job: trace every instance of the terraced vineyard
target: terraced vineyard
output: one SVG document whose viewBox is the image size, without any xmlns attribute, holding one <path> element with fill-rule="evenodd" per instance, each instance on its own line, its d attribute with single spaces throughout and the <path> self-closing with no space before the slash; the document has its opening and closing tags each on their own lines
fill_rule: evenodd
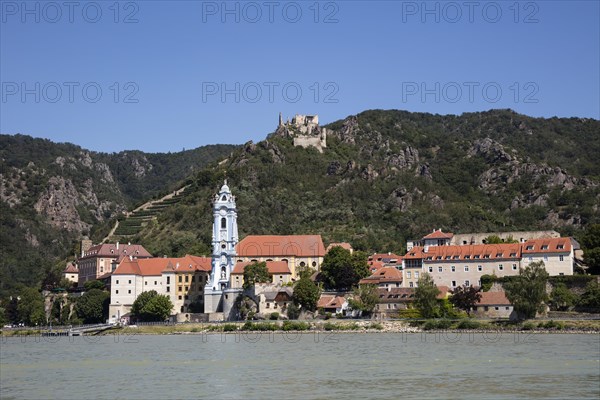
<svg viewBox="0 0 600 400">
<path fill-rule="evenodd" d="M 118 225 L 112 236 L 114 237 L 133 236 L 140 232 L 143 226 L 147 225 L 151 220 L 155 219 L 157 215 L 174 204 L 176 204 L 181 200 L 184 195 L 186 188 L 182 188 L 174 194 L 167 195 L 161 199 L 145 204 L 132 212 L 124 219 L 118 222 Z"/>
</svg>

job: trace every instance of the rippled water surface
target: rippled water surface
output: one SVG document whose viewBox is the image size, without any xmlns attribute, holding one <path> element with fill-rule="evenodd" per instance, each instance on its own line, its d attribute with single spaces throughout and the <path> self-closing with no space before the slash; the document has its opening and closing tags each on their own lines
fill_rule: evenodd
<svg viewBox="0 0 600 400">
<path fill-rule="evenodd" d="M 192 398 L 230 399 L 322 399 L 443 398 L 472 399 L 557 398 L 600 399 L 600 335 L 558 334 L 529 335 L 506 333 L 499 336 L 492 334 L 352 334 L 342 333 L 266 334 L 234 335 L 117 336 L 61 338 L 2 338 L 0 344 L 0 396 L 2 400 L 26 398 L 31 399 L 131 398 L 148 399 Z"/>
</svg>

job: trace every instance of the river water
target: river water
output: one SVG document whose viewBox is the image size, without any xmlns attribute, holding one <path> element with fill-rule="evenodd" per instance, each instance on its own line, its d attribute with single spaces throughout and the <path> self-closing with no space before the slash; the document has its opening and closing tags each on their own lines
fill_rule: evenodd
<svg viewBox="0 0 600 400">
<path fill-rule="evenodd" d="M 208 399 L 396 399 L 400 398 L 513 399 L 517 398 L 562 399 L 600 399 L 600 335 L 596 334 L 431 334 L 374 333 L 370 334 L 322 333 L 228 334 L 151 336 L 131 335 L 110 335 L 99 337 L 51 338 L 17 337 L 0 339 L 0 395 L 1 399 L 165 399 L 195 398 Z"/>
</svg>

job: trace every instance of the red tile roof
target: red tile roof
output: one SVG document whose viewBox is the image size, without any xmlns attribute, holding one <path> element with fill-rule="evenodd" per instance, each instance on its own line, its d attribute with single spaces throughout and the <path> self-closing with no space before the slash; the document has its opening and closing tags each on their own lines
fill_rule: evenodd
<svg viewBox="0 0 600 400">
<path fill-rule="evenodd" d="M 369 268 L 371 272 L 374 272 L 384 267 L 385 265 L 385 263 L 381 261 L 371 261 L 367 264 L 369 264 Z"/>
<path fill-rule="evenodd" d="M 156 276 L 161 275 L 163 271 L 186 272 L 201 271 L 210 272 L 212 268 L 211 264 L 212 262 L 211 258 L 187 255 L 179 258 L 155 258 L 135 259 L 124 258 L 119 264 L 113 274 L 118 275 L 126 274 L 131 275 Z"/>
<path fill-rule="evenodd" d="M 99 257 L 118 258 L 131 255 L 131 256 L 139 258 L 147 258 L 152 256 L 142 245 L 134 244 L 121 244 L 100 244 L 90 247 L 80 259 L 85 259 L 93 257 Z"/>
<path fill-rule="evenodd" d="M 368 259 L 369 263 L 373 262 L 378 261 L 386 263 L 390 263 L 394 262 L 395 263 L 400 264 L 402 260 L 402 256 L 392 253 L 376 253 L 374 254 L 369 256 Z"/>
<path fill-rule="evenodd" d="M 291 274 L 287 262 L 283 261 L 267 261 L 266 263 L 268 271 L 271 275 L 280 274 Z M 235 264 L 234 268 L 231 273 L 236 274 L 242 275 L 244 270 L 245 266 L 252 264 L 252 262 L 239 262 Z"/>
<path fill-rule="evenodd" d="M 328 252 L 334 247 L 338 246 L 350 251 L 354 250 L 353 249 L 351 245 L 349 243 L 345 242 L 342 242 L 338 243 L 333 243 L 329 244 L 326 250 L 326 252 Z"/>
<path fill-rule="evenodd" d="M 437 229 L 439 230 L 435 230 L 431 233 L 423 237 L 423 239 L 451 239 L 454 235 L 451 233 L 445 233 L 440 230 L 442 229 Z"/>
<path fill-rule="evenodd" d="M 522 250 L 523 254 L 556 253 L 569 253 L 572 247 L 570 237 L 560 237 L 558 238 L 553 238 L 533 239 L 529 240 L 522 244 Z"/>
<path fill-rule="evenodd" d="M 481 292 L 481 299 L 475 304 L 480 305 L 511 305 L 510 301 L 508 300 L 504 291 L 498 291 L 496 292 Z"/>
<path fill-rule="evenodd" d="M 325 249 L 320 235 L 291 235 L 287 236 L 269 235 L 250 235 L 241 240 L 236 247 L 238 256 L 245 257 L 266 257 L 285 256 L 308 257 L 323 257 L 325 254 Z"/>
<path fill-rule="evenodd" d="M 346 300 L 343 296 L 331 295 L 322 295 L 319 299 L 317 304 L 317 308 L 329 309 L 342 307 Z"/>
<path fill-rule="evenodd" d="M 390 282 L 402 282 L 402 272 L 394 267 L 383 267 L 374 272 L 371 276 L 360 280 L 359 284 L 376 284 Z"/>
<path fill-rule="evenodd" d="M 410 250 L 404 257 L 404 259 L 423 259 L 429 261 L 449 261 L 472 260 L 479 259 L 483 260 L 490 259 L 517 259 L 521 258 L 521 244 L 496 244 L 474 245 L 431 246 L 427 246 L 427 253 L 424 246 L 417 246 Z"/>
<path fill-rule="evenodd" d="M 70 263 L 72 262 L 68 263 L 63 273 L 77 273 L 79 272 L 77 267 L 72 263 Z"/>
</svg>

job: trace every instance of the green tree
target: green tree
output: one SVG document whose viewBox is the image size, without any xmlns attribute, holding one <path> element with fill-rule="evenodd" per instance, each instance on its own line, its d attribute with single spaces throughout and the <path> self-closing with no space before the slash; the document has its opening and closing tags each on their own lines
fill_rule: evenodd
<svg viewBox="0 0 600 400">
<path fill-rule="evenodd" d="M 349 303 L 352 309 L 361 311 L 365 316 L 369 316 L 373 311 L 379 300 L 379 295 L 377 285 L 371 284 L 363 284 L 365 285 L 360 285 L 353 290 L 354 298 L 350 299 Z"/>
<path fill-rule="evenodd" d="M 417 288 L 415 289 L 414 302 L 415 306 L 424 318 L 432 318 L 436 316 L 438 307 L 437 296 L 441 293 L 435 284 L 431 275 L 427 273 L 423 273 L 417 282 Z"/>
<path fill-rule="evenodd" d="M 299 317 L 300 313 L 300 309 L 297 304 L 296 304 L 292 301 L 288 306 L 286 311 L 288 319 L 293 320 L 297 319 Z"/>
<path fill-rule="evenodd" d="M 600 284 L 596 281 L 590 281 L 586 286 L 584 293 L 580 297 L 577 303 L 577 306 L 585 309 L 596 310 L 600 310 Z"/>
<path fill-rule="evenodd" d="M 253 287 L 255 283 L 268 283 L 272 281 L 271 275 L 270 275 L 267 267 L 266 262 L 255 262 L 244 267 L 243 277 L 244 281 L 243 284 L 243 288 L 246 289 Z"/>
<path fill-rule="evenodd" d="M 519 319 L 525 319 L 534 318 L 537 312 L 542 312 L 544 303 L 547 299 L 546 289 L 546 285 L 549 275 L 545 269 L 543 261 L 530 263 L 527 267 L 519 269 L 519 275 L 510 281 L 504 284 L 506 295 L 513 306 L 516 314 Z"/>
<path fill-rule="evenodd" d="M 33 288 L 23 288 L 20 292 L 17 308 L 19 320 L 29 326 L 38 325 L 44 325 L 47 323 L 43 297 L 39 291 Z"/>
<path fill-rule="evenodd" d="M 309 311 L 315 311 L 320 295 L 321 291 L 317 285 L 312 281 L 308 278 L 302 278 L 294 285 L 293 299 L 294 303 Z"/>
<path fill-rule="evenodd" d="M 5 308 L 1 307 L 0 308 L 0 327 L 4 326 L 8 321 L 8 318 L 6 314 L 7 314 Z"/>
<path fill-rule="evenodd" d="M 588 272 L 592 274 L 600 274 L 600 224 L 589 225 L 580 239 L 580 243 L 584 251 L 584 261 L 588 267 Z"/>
<path fill-rule="evenodd" d="M 500 238 L 498 235 L 489 235 L 491 236 L 487 236 L 484 240 L 484 243 L 488 244 L 492 244 L 513 243 L 518 243 L 518 240 L 515 239 L 511 236 L 509 236 L 505 239 Z"/>
<path fill-rule="evenodd" d="M 325 256 L 321 268 L 321 274 L 326 287 L 331 289 L 346 290 L 358 284 L 359 280 L 369 275 L 369 269 L 366 254 L 358 251 L 351 254 L 349 250 L 345 249 L 340 246 L 334 246 Z"/>
<path fill-rule="evenodd" d="M 561 282 L 562 283 L 558 283 L 554 286 L 550 296 L 550 305 L 552 309 L 562 311 L 567 311 L 575 305 L 576 300 L 576 296 L 573 292 L 569 290 L 565 284 Z"/>
<path fill-rule="evenodd" d="M 105 322 L 108 318 L 110 298 L 110 294 L 108 292 L 97 289 L 91 289 L 78 299 L 76 305 L 76 310 L 78 317 L 82 319 L 84 323 L 88 324 L 91 323 L 98 323 Z"/>
<path fill-rule="evenodd" d="M 166 319 L 171 313 L 173 305 L 168 295 L 160 295 L 155 291 L 153 290 L 141 293 L 133 303 L 131 311 L 132 315 L 142 321 L 161 321 Z"/>
<path fill-rule="evenodd" d="M 481 295 L 480 290 L 471 286 L 467 286 L 466 285 L 457 287 L 451 291 L 452 295 L 449 299 L 453 306 L 462 310 L 466 311 L 469 316 L 471 310 L 477 302 L 481 299 Z"/>
<path fill-rule="evenodd" d="M 84 287 L 85 291 L 88 291 L 94 289 L 103 290 L 105 289 L 105 285 L 102 281 L 96 280 L 92 280 L 84 282 Z"/>
</svg>

